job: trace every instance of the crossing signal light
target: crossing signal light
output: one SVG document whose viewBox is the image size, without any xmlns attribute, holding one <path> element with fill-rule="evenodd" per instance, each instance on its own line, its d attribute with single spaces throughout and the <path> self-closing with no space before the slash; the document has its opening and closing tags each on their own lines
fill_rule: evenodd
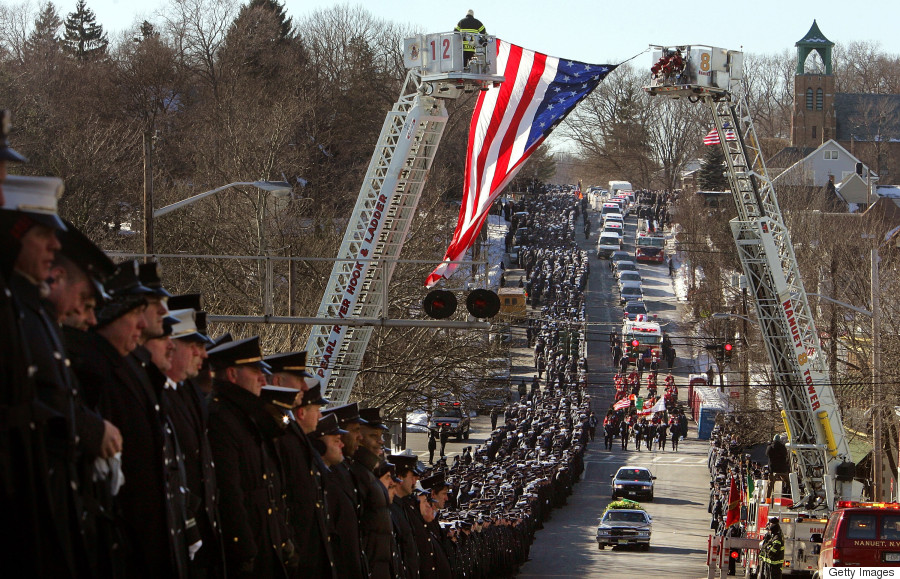
<svg viewBox="0 0 900 579">
<path fill-rule="evenodd" d="M 490 318 L 495 316 L 500 310 L 500 300 L 497 294 L 491 291 L 484 289 L 475 289 L 467 295 L 466 303 L 466 307 L 469 313 L 476 318 Z"/>
<path fill-rule="evenodd" d="M 739 549 L 734 549 L 733 547 L 730 551 L 729 555 L 730 559 L 737 561 L 739 561 L 741 556 L 741 553 Z"/>
<path fill-rule="evenodd" d="M 634 349 L 635 348 L 639 347 L 640 343 L 638 339 L 634 339 L 631 341 L 631 345 Z"/>
<path fill-rule="evenodd" d="M 423 301 L 423 309 L 428 316 L 437 319 L 444 319 L 449 317 L 454 314 L 457 308 L 457 300 L 454 294 L 447 290 L 433 290 L 427 294 Z"/>
</svg>

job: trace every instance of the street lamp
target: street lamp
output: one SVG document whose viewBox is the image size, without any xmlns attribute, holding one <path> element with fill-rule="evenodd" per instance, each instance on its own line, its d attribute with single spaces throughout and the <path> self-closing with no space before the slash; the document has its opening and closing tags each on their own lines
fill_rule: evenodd
<svg viewBox="0 0 900 579">
<path fill-rule="evenodd" d="M 150 255 L 154 253 L 153 219 L 195 202 L 201 199 L 215 194 L 230 188 L 240 186 L 253 186 L 273 194 L 277 197 L 285 197 L 290 195 L 292 190 L 291 186 L 288 182 L 260 181 L 252 182 L 237 182 L 195 195 L 183 200 L 152 211 L 148 207 L 145 213 L 144 236 L 144 253 Z"/>
<path fill-rule="evenodd" d="M 756 321 L 748 317 L 742 315 L 724 312 L 713 313 L 710 317 L 714 319 L 725 319 L 736 318 L 741 319 L 750 323 L 756 324 Z M 808 295 L 814 295 L 813 293 Z"/>
<path fill-rule="evenodd" d="M 175 210 L 193 203 L 201 199 L 215 194 L 230 188 L 240 186 L 253 186 L 273 194 L 277 197 L 284 197 L 290 195 L 292 189 L 289 183 L 285 182 L 259 181 L 252 182 L 239 182 L 231 183 L 215 189 L 192 196 L 188 198 L 153 211 L 152 216 L 154 218 L 159 217 Z"/>
</svg>

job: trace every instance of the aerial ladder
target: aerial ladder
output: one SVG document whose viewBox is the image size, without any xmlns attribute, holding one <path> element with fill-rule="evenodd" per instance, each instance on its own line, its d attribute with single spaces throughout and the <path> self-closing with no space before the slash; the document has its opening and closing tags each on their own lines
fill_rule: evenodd
<svg viewBox="0 0 900 579">
<path fill-rule="evenodd" d="M 404 40 L 404 64 L 409 69 L 399 98 L 387 115 L 318 310 L 318 317 L 336 321 L 313 326 L 306 347 L 310 361 L 333 404 L 342 404 L 348 401 L 374 326 L 342 325 L 341 320 L 352 318 L 380 318 L 387 307 L 387 290 L 410 227 L 448 118 L 445 102 L 476 90 L 486 90 L 504 79 L 497 74 L 495 37 L 450 32 L 415 36 Z M 463 40 L 475 46 L 474 56 L 466 63 L 463 48 Z"/>
<path fill-rule="evenodd" d="M 829 373 L 788 231 L 785 225 L 772 182 L 769 178 L 742 85 L 743 54 L 738 51 L 701 45 L 688 46 L 655 46 L 651 84 L 644 89 L 650 94 L 702 103 L 709 108 L 725 157 L 726 171 L 738 214 L 730 223 L 739 256 L 755 306 L 761 331 L 779 395 L 794 468 L 790 476 L 792 502 L 799 508 L 832 511 L 837 500 L 857 500 L 862 486 L 853 481 L 854 466 L 850 461 L 848 441 L 835 398 Z"/>
</svg>

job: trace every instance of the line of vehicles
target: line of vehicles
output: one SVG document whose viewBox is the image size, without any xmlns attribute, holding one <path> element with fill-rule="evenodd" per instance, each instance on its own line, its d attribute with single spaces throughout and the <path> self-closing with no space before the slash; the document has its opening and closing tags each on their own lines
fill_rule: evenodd
<svg viewBox="0 0 900 579">
<path fill-rule="evenodd" d="M 650 313 L 644 301 L 643 282 L 637 263 L 663 263 L 665 259 L 665 236 L 656 232 L 650 232 L 640 222 L 634 240 L 634 253 L 625 250 L 625 231 L 624 220 L 634 206 L 636 197 L 630 183 L 626 181 L 610 181 L 608 190 L 600 190 L 596 193 L 603 226 L 598 237 L 597 258 L 607 259 L 616 281 L 619 294 L 619 302 L 623 307 L 623 323 L 621 343 L 623 354 L 633 364 L 648 351 L 651 358 L 655 355 L 658 359 L 662 359 L 663 331 L 654 314 Z M 592 188 L 593 193 L 598 188 Z"/>
</svg>

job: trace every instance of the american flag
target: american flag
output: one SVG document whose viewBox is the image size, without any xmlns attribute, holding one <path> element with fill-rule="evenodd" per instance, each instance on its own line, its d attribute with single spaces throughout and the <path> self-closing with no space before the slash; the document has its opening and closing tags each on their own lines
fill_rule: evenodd
<svg viewBox="0 0 900 579">
<path fill-rule="evenodd" d="M 705 137 L 703 141 L 704 145 L 715 145 L 720 144 L 717 128 L 713 128 Z M 725 130 L 725 135 L 726 141 L 736 141 L 737 139 L 736 135 L 727 122 L 724 126 Z"/>
<path fill-rule="evenodd" d="M 443 278 L 449 277 L 458 266 L 448 262 L 461 260 L 481 230 L 493 201 L 512 180 L 530 155 L 563 120 L 616 66 L 587 64 L 579 61 L 564 60 L 529 50 L 497 39 L 498 69 L 506 79 L 501 84 L 481 93 L 475 107 L 470 126 L 462 204 L 455 233 L 443 261 L 427 279 L 425 285 L 431 287 Z"/>
<path fill-rule="evenodd" d="M 613 408 L 617 410 L 623 410 L 629 408 L 631 404 L 631 400 L 627 398 L 623 398 L 614 404 Z"/>
</svg>

